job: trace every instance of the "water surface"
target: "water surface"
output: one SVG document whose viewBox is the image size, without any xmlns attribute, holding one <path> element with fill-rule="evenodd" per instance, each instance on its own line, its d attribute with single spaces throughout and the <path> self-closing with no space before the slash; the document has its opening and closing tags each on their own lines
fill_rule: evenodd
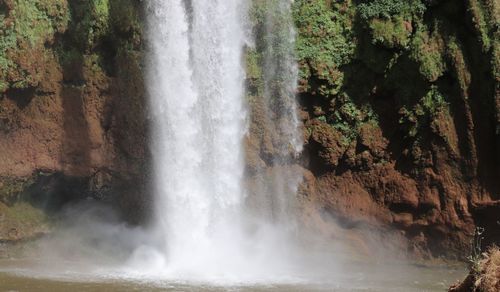
<svg viewBox="0 0 500 292">
<path fill-rule="evenodd" d="M 93 271 L 72 267 L 65 270 L 59 267 L 53 270 L 33 261 L 21 260 L 0 260 L 0 291 L 7 291 L 172 291 L 315 291 L 445 291 L 453 283 L 465 276 L 465 268 L 461 266 L 437 266 L 409 265 L 401 263 L 393 263 L 389 265 L 355 262 L 345 265 L 345 269 L 335 274 L 328 275 L 328 270 L 320 274 L 315 271 L 311 271 L 314 275 L 307 275 L 278 279 L 274 281 L 268 279 L 251 283 L 224 283 L 223 279 L 209 283 L 186 281 L 180 281 L 173 279 L 162 279 L 151 277 L 144 277 L 128 274 L 124 271 L 100 270 Z"/>
</svg>

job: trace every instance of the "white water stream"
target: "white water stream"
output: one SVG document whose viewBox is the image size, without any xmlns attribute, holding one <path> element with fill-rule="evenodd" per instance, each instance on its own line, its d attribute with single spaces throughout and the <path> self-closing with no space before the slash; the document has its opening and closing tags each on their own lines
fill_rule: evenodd
<svg viewBox="0 0 500 292">
<path fill-rule="evenodd" d="M 239 276 L 255 272 L 262 263 L 256 263 L 269 252 L 279 236 L 269 226 L 252 226 L 253 231 L 249 232 L 244 210 L 245 206 L 243 139 L 246 133 L 247 110 L 245 100 L 243 55 L 246 37 L 247 0 L 218 1 L 196 0 L 187 1 L 177 0 L 150 0 L 147 5 L 150 52 L 147 77 L 153 125 L 152 137 L 153 143 L 154 176 L 156 215 L 156 233 L 161 243 L 160 256 L 164 258 L 164 270 L 175 276 L 193 278 Z M 278 74 L 279 66 L 272 66 L 274 73 Z M 262 232 L 273 234 L 262 238 Z M 280 254 L 273 251 L 274 258 Z M 294 84 L 287 86 L 294 88 Z"/>
</svg>

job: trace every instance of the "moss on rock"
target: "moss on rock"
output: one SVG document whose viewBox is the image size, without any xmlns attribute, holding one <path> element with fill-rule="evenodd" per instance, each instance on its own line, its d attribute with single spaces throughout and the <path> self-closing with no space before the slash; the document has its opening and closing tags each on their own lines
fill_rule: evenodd
<svg viewBox="0 0 500 292">
<path fill-rule="evenodd" d="M 301 89 L 306 92 L 319 91 L 320 95 L 331 96 L 338 93 L 343 83 L 343 73 L 340 68 L 351 61 L 355 47 L 353 28 L 353 22 L 355 10 L 351 1 L 334 2 L 325 0 L 314 1 L 308 0 L 297 0 L 294 5 L 294 15 L 296 26 L 298 27 L 297 48 L 297 53 L 300 64 Z M 318 79 L 322 84 L 317 88 L 313 88 L 309 82 L 313 77 Z"/>
<path fill-rule="evenodd" d="M 20 178 L 14 177 L 0 177 L 0 202 L 7 205 L 10 205 L 20 200 L 22 194 L 28 187 L 34 183 L 35 178 L 33 177 Z"/>
<path fill-rule="evenodd" d="M 443 75 L 446 69 L 446 64 L 444 56 L 445 54 L 445 43 L 442 35 L 440 35 L 435 23 L 432 33 L 425 24 L 421 24 L 418 28 L 412 40 L 410 58 L 419 63 L 419 71 L 428 81 L 433 82 Z"/>
<path fill-rule="evenodd" d="M 374 44 L 379 44 L 391 49 L 396 48 L 406 48 L 410 42 L 410 38 L 412 30 L 411 25 L 399 16 L 392 19 L 372 19 L 369 24 Z"/>
<path fill-rule="evenodd" d="M 500 173 L 498 152 L 500 127 L 500 108 L 498 100 L 500 68 L 498 22 L 499 17 L 497 1 L 487 0 L 461 1 L 445 0 L 435 1 L 413 0 L 299 1 L 295 2 L 294 17 L 298 29 L 297 44 L 298 60 L 301 71 L 300 79 L 301 102 L 307 114 L 304 118 L 307 131 L 307 148 L 312 170 L 320 179 L 332 173 L 338 176 L 346 172 L 345 179 L 350 180 L 351 175 L 361 181 L 360 185 L 374 197 L 382 195 L 371 187 L 384 179 L 370 175 L 382 165 L 393 173 L 407 177 L 407 183 L 417 184 L 422 201 L 429 189 L 439 198 L 439 212 L 422 203 L 402 204 L 391 204 L 392 198 L 384 203 L 393 215 L 406 214 L 429 221 L 429 226 L 459 226 L 455 242 L 448 241 L 444 235 L 442 241 L 429 237 L 431 253 L 463 249 L 471 223 L 467 209 L 451 202 L 459 200 L 464 193 L 484 199 L 487 193 L 498 199 L 500 177 L 491 173 Z M 431 231 L 415 223 L 409 222 L 409 226 L 426 237 Z M 379 145 L 367 142 L 370 136 L 387 141 Z M 460 220 L 448 213 L 461 214 Z"/>
<path fill-rule="evenodd" d="M 53 44 L 55 40 L 55 35 L 62 33 L 66 29 L 69 19 L 69 11 L 67 2 L 64 0 L 54 0 L 46 1 L 11 0 L 7 1 L 6 10 L 0 12 L 0 93 L 5 91 L 10 88 L 16 88 L 20 89 L 37 86 L 43 77 L 44 73 L 42 68 L 44 63 L 49 59 L 54 57 L 45 48 L 46 44 Z"/>
</svg>

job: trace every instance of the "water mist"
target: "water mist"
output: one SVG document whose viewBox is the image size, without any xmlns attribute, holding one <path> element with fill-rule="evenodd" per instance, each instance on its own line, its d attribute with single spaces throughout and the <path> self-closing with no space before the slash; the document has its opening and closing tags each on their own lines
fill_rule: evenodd
<svg viewBox="0 0 500 292">
<path fill-rule="evenodd" d="M 154 164 L 155 219 L 156 225 L 154 231 L 161 256 L 165 266 L 161 268 L 167 276 L 178 278 L 202 279 L 234 277 L 238 281 L 270 274 L 262 267 L 271 265 L 270 256 L 279 262 L 280 252 L 287 252 L 279 231 L 269 222 L 250 219 L 245 205 L 247 193 L 244 182 L 245 161 L 243 143 L 248 120 L 245 96 L 244 50 L 248 34 L 246 28 L 248 1 L 242 0 L 226 1 L 182 0 L 168 1 L 154 0 L 147 3 L 149 53 L 147 83 L 150 99 L 152 127 L 152 151 Z M 286 143 L 273 160 L 275 164 L 283 164 L 300 151 L 302 146 L 299 132 L 294 95 L 297 73 L 293 52 L 293 25 L 284 29 L 282 25 L 291 25 L 290 1 L 279 1 L 267 17 L 268 37 L 273 37 L 277 30 L 288 29 L 285 38 L 275 37 L 265 53 L 265 97 L 269 119 Z M 272 209 L 282 214 L 293 198 L 299 179 L 283 171 L 273 178 L 273 188 L 264 190 L 262 196 L 270 199 Z M 289 48 L 279 55 L 271 51 L 274 45 Z M 288 15 L 287 23 L 278 24 L 284 15 Z M 287 198 L 284 191 L 292 191 Z"/>
<path fill-rule="evenodd" d="M 279 0 L 277 1 L 267 1 L 264 6 L 265 10 L 262 21 L 263 28 L 255 34 L 255 48 L 262 57 L 261 64 L 263 87 L 262 91 L 263 113 L 260 123 L 264 125 L 266 133 L 270 138 L 272 146 L 271 154 L 264 158 L 265 166 L 260 168 L 255 176 L 257 187 L 252 199 L 258 202 L 258 209 L 254 211 L 274 224 L 279 224 L 281 229 L 294 229 L 296 224 L 298 203 L 296 199 L 297 189 L 302 180 L 302 170 L 297 164 L 297 159 L 303 149 L 303 136 L 298 114 L 296 95 L 296 90 L 298 79 L 298 68 L 295 56 L 295 33 L 292 12 L 292 0 Z"/>
</svg>

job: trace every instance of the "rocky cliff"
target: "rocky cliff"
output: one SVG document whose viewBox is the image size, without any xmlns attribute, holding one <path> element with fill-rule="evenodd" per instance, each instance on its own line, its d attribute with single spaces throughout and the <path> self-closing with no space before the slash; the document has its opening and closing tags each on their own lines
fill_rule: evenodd
<svg viewBox="0 0 500 292">
<path fill-rule="evenodd" d="M 67 202 L 88 197 L 104 200 L 112 200 L 124 210 L 132 211 L 129 220 L 139 221 L 144 200 L 140 186 L 145 176 L 145 146 L 146 128 L 145 101 L 141 66 L 142 43 L 139 1 L 75 0 L 1 0 L 0 8 L 0 210 L 4 211 L 0 228 L 0 241 L 22 239 L 40 232 L 37 222 L 44 221 L 36 209 L 55 211 Z M 30 209 L 26 204 L 18 206 L 24 200 L 36 208 Z M 20 216 L 8 215 L 17 213 L 22 212 Z"/>
<path fill-rule="evenodd" d="M 306 145 L 302 164 L 306 167 L 303 195 L 322 212 L 334 216 L 346 228 L 366 227 L 400 231 L 408 241 L 409 251 L 424 257 L 443 255 L 453 256 L 467 250 L 475 226 L 486 227 L 487 243 L 498 239 L 500 211 L 500 94 L 498 81 L 500 76 L 499 3 L 492 0 L 449 1 L 391 0 L 352 1 L 296 0 L 294 4 L 294 18 L 297 29 L 297 56 L 300 66 L 299 97 L 302 109 Z M 262 135 L 256 151 L 265 162 L 266 155 L 282 142 Z M 258 14 L 267 1 L 254 1 L 254 16 Z M 252 86 L 258 85 L 259 75 L 249 69 Z M 250 54 L 250 64 L 259 59 L 259 54 Z M 254 106 L 254 124 L 258 117 L 259 108 Z"/>
<path fill-rule="evenodd" d="M 301 101 L 303 105 L 310 169 L 315 176 L 316 196 L 328 212 L 332 212 L 348 225 L 371 218 L 402 230 L 410 240 L 410 249 L 424 255 L 455 254 L 466 249 L 475 224 L 485 226 L 491 241 L 500 227 L 496 225 L 500 211 L 493 201 L 500 199 L 500 95 L 498 83 L 500 77 L 499 6 L 497 1 L 418 1 L 375 0 L 371 1 L 296 1 L 296 21 L 299 28 L 298 51 L 301 67 Z"/>
<path fill-rule="evenodd" d="M 453 256 L 466 250 L 475 225 L 485 226 L 489 242 L 499 239 L 497 222 L 500 218 L 500 79 L 499 4 L 493 0 L 381 0 L 361 1 L 295 0 L 293 12 L 297 31 L 296 51 L 300 67 L 299 97 L 304 128 L 305 151 L 295 162 L 305 170 L 301 196 L 322 213 L 332 214 L 346 229 L 363 226 L 400 231 L 408 241 L 408 250 L 425 257 L 441 255 Z M 0 0 L 0 175 L 0 210 L 4 210 L 0 228 L 0 240 L 14 240 L 44 232 L 43 216 L 38 209 L 56 210 L 66 203 L 88 197 L 110 201 L 124 211 L 131 222 L 144 221 L 149 199 L 146 187 L 148 162 L 146 101 L 143 82 L 142 55 L 144 51 L 142 11 L 140 0 Z M 262 10 L 270 1 L 254 0 L 250 11 L 258 43 L 247 51 L 247 82 L 252 118 L 247 145 L 248 172 L 260 167 L 274 168 L 270 158 L 283 142 L 262 123 L 262 81 L 260 45 L 267 40 L 262 40 Z"/>
</svg>

